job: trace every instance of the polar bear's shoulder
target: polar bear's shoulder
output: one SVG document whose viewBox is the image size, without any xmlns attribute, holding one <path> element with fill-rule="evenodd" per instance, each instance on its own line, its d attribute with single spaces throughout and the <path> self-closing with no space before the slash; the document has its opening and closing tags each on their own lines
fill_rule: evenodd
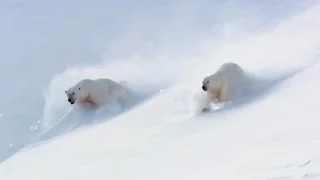
<svg viewBox="0 0 320 180">
<path fill-rule="evenodd" d="M 98 78 L 100 79 L 95 79 L 95 82 L 98 84 L 104 84 L 112 86 L 121 86 L 126 87 L 128 84 L 128 82 L 124 80 L 116 81 L 112 80 L 108 78 Z"/>
<path fill-rule="evenodd" d="M 230 79 L 228 78 L 236 79 L 240 78 L 244 75 L 244 71 L 239 65 L 235 63 L 230 63 L 230 62 L 222 65 L 214 75 L 214 76 L 219 77 L 223 77 L 223 79 Z"/>
<path fill-rule="evenodd" d="M 108 78 L 99 78 L 92 80 L 95 81 L 97 83 L 107 83 L 114 82 L 110 79 Z"/>
<path fill-rule="evenodd" d="M 243 70 L 238 64 L 231 62 L 227 62 L 229 63 L 224 63 L 223 66 L 222 64 L 218 70 L 218 72 L 243 72 Z"/>
<path fill-rule="evenodd" d="M 93 84 L 95 81 L 91 79 L 83 79 L 79 81 L 76 85 L 82 85 L 89 84 Z"/>
<path fill-rule="evenodd" d="M 241 68 L 237 63 L 231 62 L 227 62 L 223 64 L 222 64 L 220 68 L 222 69 L 235 68 Z"/>
<path fill-rule="evenodd" d="M 96 79 L 94 80 L 97 85 L 100 86 L 110 86 L 110 87 L 114 86 L 118 86 L 119 84 L 115 81 L 108 78 L 98 78 L 100 79 Z"/>
</svg>

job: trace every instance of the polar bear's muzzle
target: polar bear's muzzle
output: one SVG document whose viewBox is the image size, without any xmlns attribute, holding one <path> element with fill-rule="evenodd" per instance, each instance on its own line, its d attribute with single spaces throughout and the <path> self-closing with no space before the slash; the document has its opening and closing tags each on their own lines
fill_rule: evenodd
<svg viewBox="0 0 320 180">
<path fill-rule="evenodd" d="M 68 99 L 68 101 L 71 105 L 75 103 L 74 97 L 73 99 L 72 96 L 69 96 Z"/>
<path fill-rule="evenodd" d="M 202 89 L 205 91 L 207 91 L 207 87 L 204 85 L 203 84 Z"/>
</svg>

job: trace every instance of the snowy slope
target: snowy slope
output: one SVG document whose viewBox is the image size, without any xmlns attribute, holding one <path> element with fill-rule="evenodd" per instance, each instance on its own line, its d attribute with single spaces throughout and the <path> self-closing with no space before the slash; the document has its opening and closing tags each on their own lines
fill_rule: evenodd
<svg viewBox="0 0 320 180">
<path fill-rule="evenodd" d="M 303 179 L 320 176 L 319 161 L 319 125 L 317 108 L 320 98 L 317 93 L 320 89 L 316 84 L 320 66 L 316 65 L 304 72 L 300 73 L 272 89 L 267 95 L 256 102 L 241 108 L 222 113 L 212 114 L 199 117 L 185 116 L 185 112 L 176 108 L 182 103 L 175 100 L 177 91 L 182 90 L 178 87 L 167 93 L 162 94 L 133 111 L 123 115 L 108 123 L 89 129 L 71 134 L 29 151 L 18 154 L 2 164 L 0 175 L 1 179 L 21 179 L 27 177 L 34 180 L 39 179 L 129 179 L 210 179 L 214 178 L 225 179 Z"/>
<path fill-rule="evenodd" d="M 320 179 L 320 151 L 317 108 L 320 101 L 318 79 L 320 73 L 319 54 L 320 41 L 319 4 L 312 5 L 305 11 L 271 23 L 261 32 L 249 33 L 253 28 L 244 20 L 228 21 L 221 32 L 215 28 L 215 35 L 210 31 L 201 31 L 194 33 L 182 30 L 197 26 L 196 11 L 188 6 L 174 6 L 168 2 L 167 7 L 175 7 L 167 18 L 157 20 L 166 22 L 153 28 L 161 30 L 148 29 L 142 36 L 150 41 L 140 41 L 134 35 L 143 30 L 144 24 L 133 26 L 142 17 L 148 19 L 144 14 L 138 14 L 133 21 L 125 21 L 131 28 L 123 34 L 123 39 L 114 39 L 110 53 L 105 55 L 109 61 L 89 66 L 72 67 L 54 76 L 46 89 L 44 107 L 39 110 L 34 107 L 26 109 L 37 115 L 40 110 L 44 118 L 21 118 L 26 116 L 18 114 L 16 119 L 0 119 L 1 137 L 0 155 L 5 161 L 0 164 L 0 180 L 18 180 L 22 179 L 39 180 L 75 179 L 79 180 L 96 179 L 215 179 L 255 180 L 260 179 L 280 180 L 285 179 Z M 64 89 L 83 77 L 97 78 L 102 76 L 128 80 L 131 87 L 140 92 L 139 103 L 128 111 L 113 114 L 108 117 L 104 114 L 69 117 L 65 118 L 61 124 L 51 129 L 51 126 L 69 110 L 63 93 Z M 251 93 L 238 105 L 233 104 L 210 114 L 196 115 L 192 113 L 193 95 L 199 91 L 201 78 L 217 69 L 222 62 L 235 61 L 257 77 Z M 81 3 L 76 11 L 81 12 L 85 9 L 95 12 L 93 17 L 103 17 L 98 13 L 104 10 L 99 2 L 88 7 Z M 84 126 L 66 134 L 73 126 L 85 123 L 92 125 L 92 119 L 98 120 L 98 125 Z M 113 6 L 128 13 L 125 1 Z M 24 132 L 34 123 L 38 125 L 39 131 Z M 31 3 L 15 2 L 20 7 L 28 6 L 33 7 Z M 205 8 L 206 3 L 202 0 L 195 9 Z M 170 17 L 177 17 L 168 24 L 173 28 L 164 28 Z M 55 7 L 61 1 L 56 1 L 45 6 Z M 192 17 L 195 19 L 179 24 L 175 23 Z M 42 137 L 43 131 L 52 130 L 46 137 Z M 26 148 L 11 157 L 10 156 L 22 147 Z M 81 36 L 90 31 L 82 28 Z M 93 32 L 99 40 L 99 30 Z M 133 43 L 124 48 L 125 43 Z M 255 19 L 262 24 L 265 21 Z M 75 27 L 81 26 L 75 21 Z M 80 50 L 81 46 L 72 50 Z M 121 22 L 125 17 L 119 17 Z M 99 44 L 98 49 L 104 46 Z M 39 84 L 34 88 L 43 86 Z"/>
</svg>

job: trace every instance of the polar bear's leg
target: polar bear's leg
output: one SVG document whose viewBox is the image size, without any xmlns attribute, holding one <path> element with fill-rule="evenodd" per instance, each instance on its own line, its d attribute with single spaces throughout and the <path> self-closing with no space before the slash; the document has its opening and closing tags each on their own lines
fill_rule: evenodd
<svg viewBox="0 0 320 180">
<path fill-rule="evenodd" d="M 198 105 L 202 112 L 209 112 L 211 108 L 211 102 L 213 102 L 213 98 L 215 98 L 211 95 L 208 95 L 208 93 L 205 99 L 202 99 L 202 100 Z"/>
<path fill-rule="evenodd" d="M 218 95 L 217 102 L 221 103 L 222 102 L 227 102 L 229 100 L 230 92 L 228 88 L 229 88 L 227 84 L 225 83 L 224 82 L 220 90 Z"/>
<path fill-rule="evenodd" d="M 202 109 L 202 111 L 203 113 L 210 112 L 211 107 L 206 107 Z"/>
<path fill-rule="evenodd" d="M 210 111 L 211 107 L 210 105 L 211 101 L 212 101 L 210 96 L 206 93 L 200 92 L 193 95 L 193 102 L 195 103 L 192 103 L 192 107 L 191 107 L 194 112 L 198 114 L 199 113 L 207 112 Z"/>
</svg>

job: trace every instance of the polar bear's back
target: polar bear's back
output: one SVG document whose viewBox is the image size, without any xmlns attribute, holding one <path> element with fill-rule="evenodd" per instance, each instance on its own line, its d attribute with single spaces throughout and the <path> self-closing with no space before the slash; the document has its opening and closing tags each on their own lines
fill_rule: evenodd
<svg viewBox="0 0 320 180">
<path fill-rule="evenodd" d="M 223 63 L 225 64 L 221 65 L 217 72 L 224 73 L 226 73 L 228 75 L 232 75 L 237 76 L 235 75 L 240 75 L 244 74 L 244 72 L 242 68 L 237 64 L 235 63 L 229 62 L 227 63 Z"/>
<path fill-rule="evenodd" d="M 103 91 L 105 92 L 112 93 L 114 91 L 119 91 L 125 89 L 125 87 L 120 84 L 119 83 L 107 78 L 99 78 L 94 80 L 97 87 Z"/>
<path fill-rule="evenodd" d="M 230 62 L 222 64 L 216 73 L 217 74 L 225 80 L 230 81 L 237 81 L 232 83 L 238 84 L 236 83 L 241 83 L 244 79 L 244 71 L 238 64 Z"/>
<path fill-rule="evenodd" d="M 114 97 L 116 99 L 128 93 L 128 88 L 120 83 L 117 82 L 107 78 L 100 78 L 95 80 L 95 83 L 100 92 L 98 93 L 103 94 L 106 96 L 108 96 L 109 99 L 113 99 Z"/>
<path fill-rule="evenodd" d="M 96 85 L 102 87 L 104 89 L 108 89 L 110 87 L 117 87 L 119 84 L 112 80 L 107 78 L 97 78 L 99 79 L 95 79 L 94 81 Z"/>
</svg>

